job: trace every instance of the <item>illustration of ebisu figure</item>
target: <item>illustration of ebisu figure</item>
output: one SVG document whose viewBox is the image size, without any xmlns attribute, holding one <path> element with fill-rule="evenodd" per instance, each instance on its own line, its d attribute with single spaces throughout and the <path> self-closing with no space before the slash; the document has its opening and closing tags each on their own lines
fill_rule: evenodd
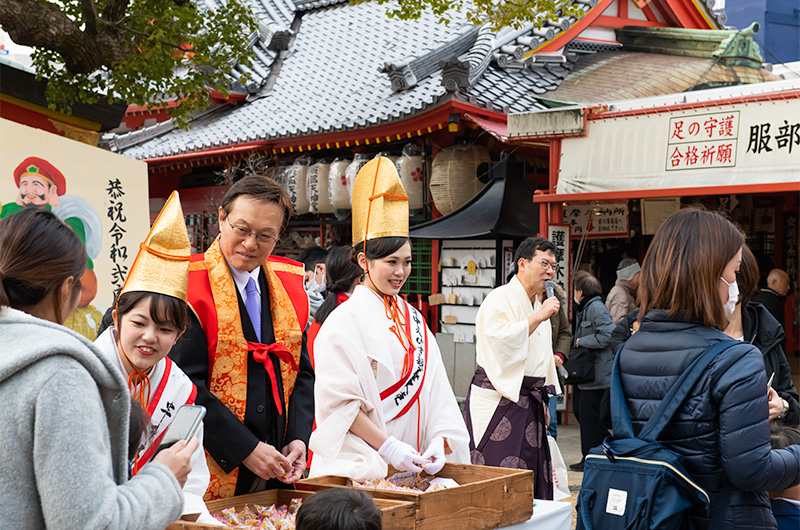
<svg viewBox="0 0 800 530">
<path fill-rule="evenodd" d="M 92 259 L 99 255 L 102 242 L 102 222 L 97 212 L 86 200 L 74 195 L 66 195 L 66 179 L 58 169 L 46 160 L 38 157 L 28 157 L 19 164 L 14 172 L 14 180 L 19 192 L 15 201 L 5 204 L 0 211 L 0 220 L 28 208 L 39 208 L 50 210 L 72 228 L 86 246 L 88 257 L 86 270 L 82 279 L 83 289 L 79 306 L 64 325 L 94 340 L 102 315 L 91 303 L 97 291 L 97 280 L 93 270 L 94 266 Z"/>
</svg>

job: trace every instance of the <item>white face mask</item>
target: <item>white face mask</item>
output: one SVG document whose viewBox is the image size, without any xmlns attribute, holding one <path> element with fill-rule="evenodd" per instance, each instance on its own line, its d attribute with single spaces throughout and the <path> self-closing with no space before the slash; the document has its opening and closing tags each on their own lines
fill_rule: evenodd
<svg viewBox="0 0 800 530">
<path fill-rule="evenodd" d="M 739 291 L 737 283 L 735 280 L 731 283 L 728 283 L 724 278 L 720 277 L 720 278 L 728 287 L 728 296 L 727 300 L 724 304 L 724 309 L 727 316 L 733 315 L 735 308 L 736 304 L 739 298 Z"/>
<path fill-rule="evenodd" d="M 312 277 L 311 279 L 306 282 L 305 287 L 306 291 L 311 292 L 321 293 L 325 291 L 325 286 L 317 284 L 316 280 Z"/>
</svg>

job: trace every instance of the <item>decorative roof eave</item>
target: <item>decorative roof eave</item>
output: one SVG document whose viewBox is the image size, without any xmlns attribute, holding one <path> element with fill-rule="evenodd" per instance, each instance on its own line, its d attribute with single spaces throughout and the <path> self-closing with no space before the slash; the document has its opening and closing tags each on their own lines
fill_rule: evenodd
<svg viewBox="0 0 800 530">
<path fill-rule="evenodd" d="M 410 58 L 397 62 L 388 62 L 378 69 L 381 73 L 388 73 L 391 83 L 392 91 L 399 92 L 415 86 L 422 80 L 439 70 L 439 63 L 466 53 L 474 44 L 481 28 L 475 25 L 449 42 L 420 56 Z"/>
<path fill-rule="evenodd" d="M 543 42 L 540 46 L 525 54 L 523 58 L 529 57 L 537 53 L 544 52 L 553 52 L 565 46 L 574 38 L 595 22 L 611 4 L 614 0 L 601 0 L 598 4 L 590 9 L 582 18 L 578 20 L 567 30 L 562 32 L 553 39 Z"/>
<path fill-rule="evenodd" d="M 330 131 L 314 135 L 277 138 L 272 138 L 235 145 L 219 146 L 188 152 L 159 157 L 142 159 L 154 170 L 167 169 L 177 165 L 196 166 L 245 158 L 253 153 L 262 152 L 276 155 L 301 153 L 310 151 L 339 148 L 357 148 L 394 142 L 417 137 L 447 128 L 449 115 L 454 111 L 473 114 L 477 116 L 485 116 L 496 121 L 504 121 L 506 115 L 475 107 L 447 96 L 444 96 L 430 108 L 401 120 L 363 129 Z"/>
</svg>

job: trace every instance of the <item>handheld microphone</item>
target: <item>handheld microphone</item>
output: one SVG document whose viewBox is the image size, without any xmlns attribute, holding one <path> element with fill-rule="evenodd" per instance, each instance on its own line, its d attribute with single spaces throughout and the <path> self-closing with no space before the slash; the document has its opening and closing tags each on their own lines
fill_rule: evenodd
<svg viewBox="0 0 800 530">
<path fill-rule="evenodd" d="M 545 285 L 546 295 L 547 293 L 547 298 L 551 298 L 551 297 L 555 296 L 554 291 L 554 282 L 551 280 L 547 280 L 544 285 Z"/>
</svg>

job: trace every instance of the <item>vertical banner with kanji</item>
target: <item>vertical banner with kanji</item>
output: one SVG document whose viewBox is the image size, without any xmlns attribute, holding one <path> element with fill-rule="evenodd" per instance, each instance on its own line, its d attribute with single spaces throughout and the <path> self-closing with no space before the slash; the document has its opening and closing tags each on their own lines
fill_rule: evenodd
<svg viewBox="0 0 800 530">
<path fill-rule="evenodd" d="M 93 340 L 103 312 L 112 304 L 116 292 L 121 288 L 126 275 L 149 228 L 148 179 L 147 164 L 54 134 L 0 118 L 0 219 L 27 208 L 40 208 L 50 210 L 74 230 L 85 243 L 89 259 L 82 280 L 83 290 L 78 308 L 65 325 Z"/>
</svg>

